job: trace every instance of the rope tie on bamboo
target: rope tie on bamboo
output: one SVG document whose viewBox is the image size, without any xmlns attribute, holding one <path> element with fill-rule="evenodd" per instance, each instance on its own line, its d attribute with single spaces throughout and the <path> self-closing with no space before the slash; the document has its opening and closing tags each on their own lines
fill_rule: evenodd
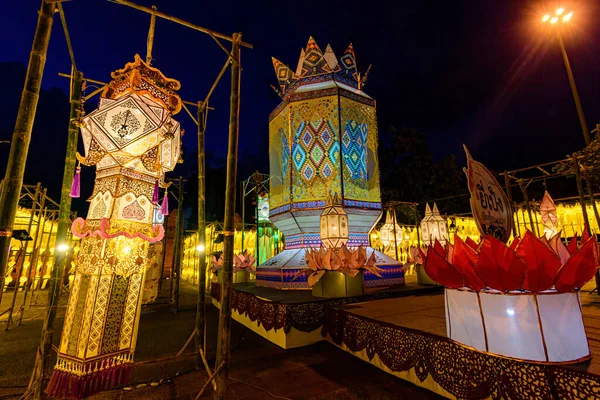
<svg viewBox="0 0 600 400">
<path fill-rule="evenodd" d="M 10 229 L 6 229 L 4 230 L 0 230 L 0 237 L 12 237 L 13 233 L 14 232 Z"/>
<path fill-rule="evenodd" d="M 225 236 L 233 236 L 234 234 L 234 232 L 232 231 L 224 231 L 221 233 Z"/>
</svg>

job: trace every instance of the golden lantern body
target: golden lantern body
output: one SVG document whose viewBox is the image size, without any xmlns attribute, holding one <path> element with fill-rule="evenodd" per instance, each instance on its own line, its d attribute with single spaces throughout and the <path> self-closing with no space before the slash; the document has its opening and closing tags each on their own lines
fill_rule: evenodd
<svg viewBox="0 0 600 400">
<path fill-rule="evenodd" d="M 337 195 L 337 193 L 333 198 L 329 197 L 328 204 L 320 216 L 320 238 L 325 247 L 330 248 L 339 248 L 347 243 L 349 237 L 348 222 L 348 217 L 342 206 Z"/>
</svg>

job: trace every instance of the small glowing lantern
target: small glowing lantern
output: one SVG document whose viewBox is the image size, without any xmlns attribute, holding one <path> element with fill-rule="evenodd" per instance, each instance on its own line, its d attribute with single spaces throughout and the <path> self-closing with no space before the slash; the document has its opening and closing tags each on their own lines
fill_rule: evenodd
<svg viewBox="0 0 600 400">
<path fill-rule="evenodd" d="M 348 217 L 342 206 L 337 194 L 337 192 L 333 197 L 329 194 L 327 205 L 320 217 L 320 239 L 327 248 L 338 248 L 347 243 L 348 239 Z"/>
<path fill-rule="evenodd" d="M 548 239 L 553 236 L 557 234 L 558 230 L 558 222 L 557 211 L 556 206 L 551 197 L 547 191 L 545 191 L 543 199 L 540 205 L 540 211 L 541 217 L 544 227 L 544 233 Z"/>
<path fill-rule="evenodd" d="M 268 222 L 269 220 L 269 198 L 268 196 L 262 197 L 264 196 L 259 196 L 258 199 L 258 221 L 261 222 Z"/>
<path fill-rule="evenodd" d="M 447 238 L 447 229 L 446 222 L 439 212 L 436 203 L 434 203 L 433 212 L 428 204 L 426 204 L 425 216 L 421 222 L 421 231 L 424 244 L 430 246 L 434 245 L 436 239 L 443 245 L 445 245 Z"/>
<path fill-rule="evenodd" d="M 380 230 L 381 242 L 386 248 L 391 245 L 396 246 L 402 243 L 403 237 L 401 228 L 398 224 L 396 219 L 395 210 L 391 209 L 387 211 L 385 223 Z"/>
</svg>

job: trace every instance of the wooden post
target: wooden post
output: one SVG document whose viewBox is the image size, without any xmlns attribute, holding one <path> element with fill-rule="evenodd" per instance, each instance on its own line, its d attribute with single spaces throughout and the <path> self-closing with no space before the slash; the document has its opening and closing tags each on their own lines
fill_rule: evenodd
<svg viewBox="0 0 600 400">
<path fill-rule="evenodd" d="M 509 206 L 509 208 L 511 204 L 513 204 L 511 187 L 510 186 L 510 178 L 507 171 L 504 172 L 505 188 L 506 192 L 509 202 L 507 206 Z M 513 237 L 517 237 L 517 233 L 515 225 L 515 212 L 513 209 L 512 216 L 512 227 Z"/>
<path fill-rule="evenodd" d="M 586 170 L 584 170 L 583 174 L 586 183 L 587 189 L 590 199 L 594 213 L 595 219 L 598 227 L 600 230 L 600 214 L 599 214 L 595 198 L 593 191 L 593 185 L 590 176 Z M 590 231 L 592 231 L 591 228 L 590 226 Z"/>
<path fill-rule="evenodd" d="M 176 232 L 178 239 L 176 243 L 175 265 L 174 266 L 176 273 L 176 277 L 174 283 L 174 312 L 179 312 L 179 290 L 180 286 L 181 264 L 181 259 L 183 244 L 184 221 L 183 220 L 183 177 L 180 176 L 178 183 L 178 200 L 177 225 L 177 232 Z"/>
<path fill-rule="evenodd" d="M 585 197 L 582 183 L 579 165 L 576 155 L 572 158 L 573 164 L 576 180 L 580 202 L 581 207 L 584 221 L 587 226 L 589 232 L 590 227 L 589 224 L 588 214 L 587 213 Z"/>
<path fill-rule="evenodd" d="M 151 66 L 154 36 L 155 30 L 156 14 L 152 12 L 151 16 L 149 30 L 147 40 L 147 46 L 146 63 Z M 156 6 L 151 6 L 152 10 L 155 11 L 157 10 Z"/>
<path fill-rule="evenodd" d="M 242 229 L 241 236 L 242 240 L 241 241 L 241 252 L 243 255 L 244 251 L 245 229 L 245 194 L 244 181 L 240 181 L 240 189 L 241 209 Z"/>
<path fill-rule="evenodd" d="M 393 207 L 392 205 L 391 210 L 393 210 L 393 226 L 394 238 L 395 256 L 396 260 L 399 261 L 397 242 L 396 222 L 396 218 L 395 207 Z"/>
<path fill-rule="evenodd" d="M 219 318 L 216 365 L 220 365 L 225 362 L 223 369 L 216 376 L 217 389 L 214 398 L 220 400 L 226 399 L 228 386 L 230 353 L 231 316 L 231 307 L 230 300 L 232 287 L 233 269 L 234 210 L 236 190 L 236 177 L 238 144 L 240 99 L 240 52 L 241 34 L 234 33 L 232 48 L 232 68 L 229 135 L 227 165 L 224 225 L 223 256 L 221 302 L 221 308 Z"/>
<path fill-rule="evenodd" d="M 21 247 L 23 252 L 20 267 L 17 265 L 16 281 L 13 289 L 13 293 L 11 305 L 8 312 L 6 327 L 7 332 L 10 326 L 11 322 L 13 322 L 13 317 L 17 294 L 20 286 L 20 282 L 23 271 L 25 260 L 29 246 L 29 241 L 25 241 L 25 246 L 23 249 L 23 241 L 21 241 Z M 39 203 L 38 198 L 40 195 L 41 185 L 39 181 L 36 186 L 35 192 L 32 204 L 31 212 L 27 229 L 27 233 L 30 234 L 34 216 Z M 31 254 L 30 256 L 30 265 L 31 263 Z M 24 283 L 24 288 L 26 285 Z"/>
<path fill-rule="evenodd" d="M 205 201 L 205 145 L 204 141 L 205 135 L 205 104 L 198 103 L 198 115 L 197 119 L 198 123 L 198 203 L 197 207 L 198 217 L 198 241 L 197 245 L 201 247 L 198 253 L 199 262 L 198 271 L 198 292 L 196 322 L 195 348 L 196 354 L 196 369 L 200 371 L 203 367 L 200 351 L 205 351 L 204 334 L 205 336 L 205 307 L 206 285 L 206 241 L 205 232 L 206 228 Z"/>
<path fill-rule="evenodd" d="M 519 181 L 519 185 L 523 195 L 526 209 L 528 214 L 531 230 L 531 232 L 537 235 L 538 236 L 536 227 L 533 221 L 533 217 L 531 207 L 529 201 L 528 194 L 526 189 L 527 188 L 523 186 L 523 182 L 520 178 Z"/>
<path fill-rule="evenodd" d="M 10 242 L 24 175 L 26 160 L 31 138 L 31 134 L 36 112 L 48 47 L 50 39 L 55 5 L 42 0 L 35 32 L 26 75 L 12 139 L 7 167 L 0 198 L 0 289 L 4 288 L 4 279 L 8 263 Z"/>
</svg>

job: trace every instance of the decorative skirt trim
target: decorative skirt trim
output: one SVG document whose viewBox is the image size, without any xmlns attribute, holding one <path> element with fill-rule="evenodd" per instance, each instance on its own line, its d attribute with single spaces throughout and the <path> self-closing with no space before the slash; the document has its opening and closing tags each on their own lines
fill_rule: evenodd
<svg viewBox="0 0 600 400">
<path fill-rule="evenodd" d="M 98 392 L 112 389 L 126 384 L 130 382 L 133 363 L 133 356 L 129 354 L 125 354 L 93 362 L 84 362 L 84 363 L 63 359 L 59 357 L 58 361 L 45 392 L 48 396 L 52 397 L 74 399 L 82 399 Z"/>
</svg>

